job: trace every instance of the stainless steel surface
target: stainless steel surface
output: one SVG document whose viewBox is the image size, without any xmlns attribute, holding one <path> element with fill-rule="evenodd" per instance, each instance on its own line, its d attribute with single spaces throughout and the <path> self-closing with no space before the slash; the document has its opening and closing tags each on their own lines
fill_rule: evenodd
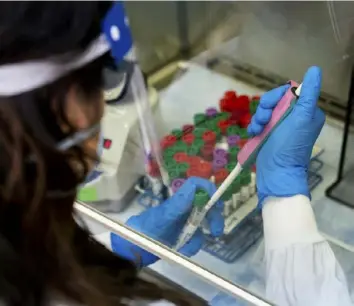
<svg viewBox="0 0 354 306">
<path fill-rule="evenodd" d="M 179 54 L 181 44 L 179 35 L 177 19 L 177 3 L 173 1 L 126 1 L 125 6 L 137 51 L 139 62 L 144 72 L 149 72 L 167 63 L 173 58 Z"/>
<path fill-rule="evenodd" d="M 134 1 L 126 1 L 125 5 L 135 43 L 137 47 L 137 53 L 140 64 L 144 72 L 149 73 L 169 63 L 174 59 L 181 59 L 183 49 L 187 47 L 191 54 L 202 51 L 219 43 L 235 36 L 240 27 L 240 23 L 242 19 L 238 17 L 238 2 L 198 1 L 160 1 L 156 2 Z"/>
<path fill-rule="evenodd" d="M 237 52 L 233 52 L 231 56 L 259 68 L 287 78 L 301 80 L 304 72 L 310 65 L 320 65 L 323 69 L 323 90 L 329 94 L 334 95 L 342 101 L 347 101 L 350 73 L 353 53 L 352 34 L 354 30 L 354 2 L 330 2 L 332 1 L 298 2 L 282 2 L 242 2 L 242 13 L 244 19 Z M 333 25 L 330 12 L 334 12 L 336 17 Z M 339 39 L 335 33 L 340 33 Z"/>
<path fill-rule="evenodd" d="M 223 42 L 233 38 L 239 34 L 243 20 L 241 12 L 239 9 L 241 2 L 237 1 L 188 1 L 186 4 L 188 29 L 187 34 L 191 49 L 191 53 L 195 54 L 206 49 L 211 49 Z"/>
<path fill-rule="evenodd" d="M 78 212 L 92 219 L 101 224 L 110 230 L 131 242 L 154 254 L 160 258 L 180 266 L 186 269 L 203 280 L 209 283 L 230 295 L 244 300 L 258 306 L 270 306 L 271 304 L 245 290 L 239 286 L 224 279 L 216 275 L 208 270 L 193 262 L 179 253 L 173 251 L 164 245 L 132 229 L 121 223 L 112 220 L 102 213 L 83 203 L 79 202 L 75 202 L 74 209 Z"/>
<path fill-rule="evenodd" d="M 183 19 L 178 13 L 180 2 L 127 2 L 126 6 L 136 43 L 141 64 L 145 72 L 149 72 L 170 62 L 181 54 L 181 45 L 185 43 L 183 39 L 188 39 L 191 56 L 207 49 L 213 49 L 223 42 L 235 37 L 240 38 L 237 47 L 223 50 L 223 54 L 228 53 L 230 57 L 287 79 L 301 79 L 306 68 L 311 65 L 320 65 L 323 69 L 323 88 L 326 93 L 335 97 L 343 104 L 347 101 L 348 86 L 354 48 L 353 40 L 354 22 L 354 2 L 330 1 L 305 1 L 295 2 L 275 1 L 197 2 L 191 1 L 184 4 L 186 13 Z M 180 32 L 184 29 L 185 33 Z"/>
</svg>

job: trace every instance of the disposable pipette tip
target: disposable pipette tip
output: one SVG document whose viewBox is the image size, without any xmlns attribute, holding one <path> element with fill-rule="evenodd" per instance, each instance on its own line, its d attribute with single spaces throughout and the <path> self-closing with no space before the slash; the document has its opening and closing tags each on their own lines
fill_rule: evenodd
<svg viewBox="0 0 354 306">
<path fill-rule="evenodd" d="M 301 83 L 296 90 L 295 93 L 297 96 L 300 96 L 302 85 L 302 83 Z"/>
</svg>

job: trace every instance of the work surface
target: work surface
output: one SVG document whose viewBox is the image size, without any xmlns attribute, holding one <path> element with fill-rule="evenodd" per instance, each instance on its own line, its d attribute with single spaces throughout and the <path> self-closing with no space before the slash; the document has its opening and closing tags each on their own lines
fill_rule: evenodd
<svg viewBox="0 0 354 306">
<path fill-rule="evenodd" d="M 160 130 L 168 130 L 192 121 L 193 114 L 211 106 L 215 106 L 225 91 L 232 89 L 241 94 L 255 95 L 262 93 L 259 89 L 215 73 L 199 66 L 191 65 L 184 74 L 174 81 L 169 88 L 160 93 L 160 100 L 157 112 L 157 123 Z M 324 165 L 320 172 L 323 177 L 323 182 L 312 192 L 314 209 L 320 230 L 325 234 L 337 239 L 338 243 L 334 246 L 334 250 L 346 273 L 350 287 L 354 290 L 354 254 L 348 250 L 354 249 L 354 210 L 344 207 L 324 197 L 324 191 L 335 179 L 336 172 L 342 135 L 341 129 L 327 123 L 317 143 L 326 150 L 321 156 Z M 264 266 L 261 261 L 262 241 L 260 241 L 235 262 L 231 264 L 227 264 L 202 251 L 192 259 L 217 274 L 249 289 L 260 296 L 264 296 Z M 200 280 L 195 276 L 177 266 L 164 261 L 154 264 L 151 268 L 192 291 L 208 301 L 213 305 L 241 305 L 233 299 L 229 300 L 226 296 L 220 294 L 219 290 Z M 132 215 L 139 213 L 142 209 L 137 203 L 133 203 L 124 213 L 109 215 L 117 220 L 124 221 Z M 102 228 L 92 223 L 88 222 L 94 233 L 102 232 Z M 342 247 L 338 246 L 342 242 L 346 242 Z"/>
</svg>

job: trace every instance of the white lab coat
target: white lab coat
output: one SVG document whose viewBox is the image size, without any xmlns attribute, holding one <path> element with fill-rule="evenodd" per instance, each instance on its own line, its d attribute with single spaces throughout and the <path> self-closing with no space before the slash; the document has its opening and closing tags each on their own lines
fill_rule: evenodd
<svg viewBox="0 0 354 306">
<path fill-rule="evenodd" d="M 307 197 L 300 195 L 289 198 L 270 198 L 266 200 L 263 210 L 265 250 L 266 268 L 266 297 L 277 305 L 306 306 L 347 306 L 352 305 L 346 279 L 344 273 L 328 243 L 319 233 L 310 201 Z"/>
</svg>

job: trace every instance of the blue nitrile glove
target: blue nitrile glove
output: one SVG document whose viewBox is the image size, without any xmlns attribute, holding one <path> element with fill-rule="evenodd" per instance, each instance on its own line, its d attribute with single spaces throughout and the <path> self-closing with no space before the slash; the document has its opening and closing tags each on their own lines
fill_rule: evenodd
<svg viewBox="0 0 354 306">
<path fill-rule="evenodd" d="M 188 179 L 178 191 L 161 205 L 148 209 L 139 215 L 131 217 L 127 222 L 127 225 L 140 232 L 171 247 L 174 246 L 190 214 L 196 189 L 198 188 L 206 190 L 210 196 L 215 192 L 216 188 L 214 184 L 207 180 L 199 178 L 193 177 Z M 112 250 L 116 253 L 135 262 L 140 261 L 141 266 L 146 266 L 160 259 L 154 255 L 131 243 L 115 234 L 111 233 L 111 240 Z M 211 234 L 216 237 L 223 234 L 224 226 L 224 218 L 222 217 L 223 207 L 223 203 L 219 200 L 208 213 L 206 218 L 209 224 Z M 201 230 L 199 229 L 189 242 L 179 250 L 184 256 L 193 256 L 200 250 L 204 242 L 204 236 Z"/>
<path fill-rule="evenodd" d="M 272 133 L 269 138 L 260 151 L 256 161 L 257 175 L 257 186 L 260 208 L 265 198 L 270 196 L 277 197 L 288 197 L 300 194 L 310 198 L 310 192 L 307 180 L 307 173 L 311 157 L 312 150 L 316 140 L 325 122 L 325 115 L 316 104 L 320 94 L 321 82 L 321 70 L 317 67 L 311 67 L 305 74 L 301 91 L 300 96 L 293 110 L 277 128 Z M 255 114 L 248 128 L 248 132 L 252 136 L 260 134 L 271 117 L 273 109 L 289 87 L 289 85 L 285 85 L 265 93 L 261 98 L 259 105 Z"/>
</svg>

